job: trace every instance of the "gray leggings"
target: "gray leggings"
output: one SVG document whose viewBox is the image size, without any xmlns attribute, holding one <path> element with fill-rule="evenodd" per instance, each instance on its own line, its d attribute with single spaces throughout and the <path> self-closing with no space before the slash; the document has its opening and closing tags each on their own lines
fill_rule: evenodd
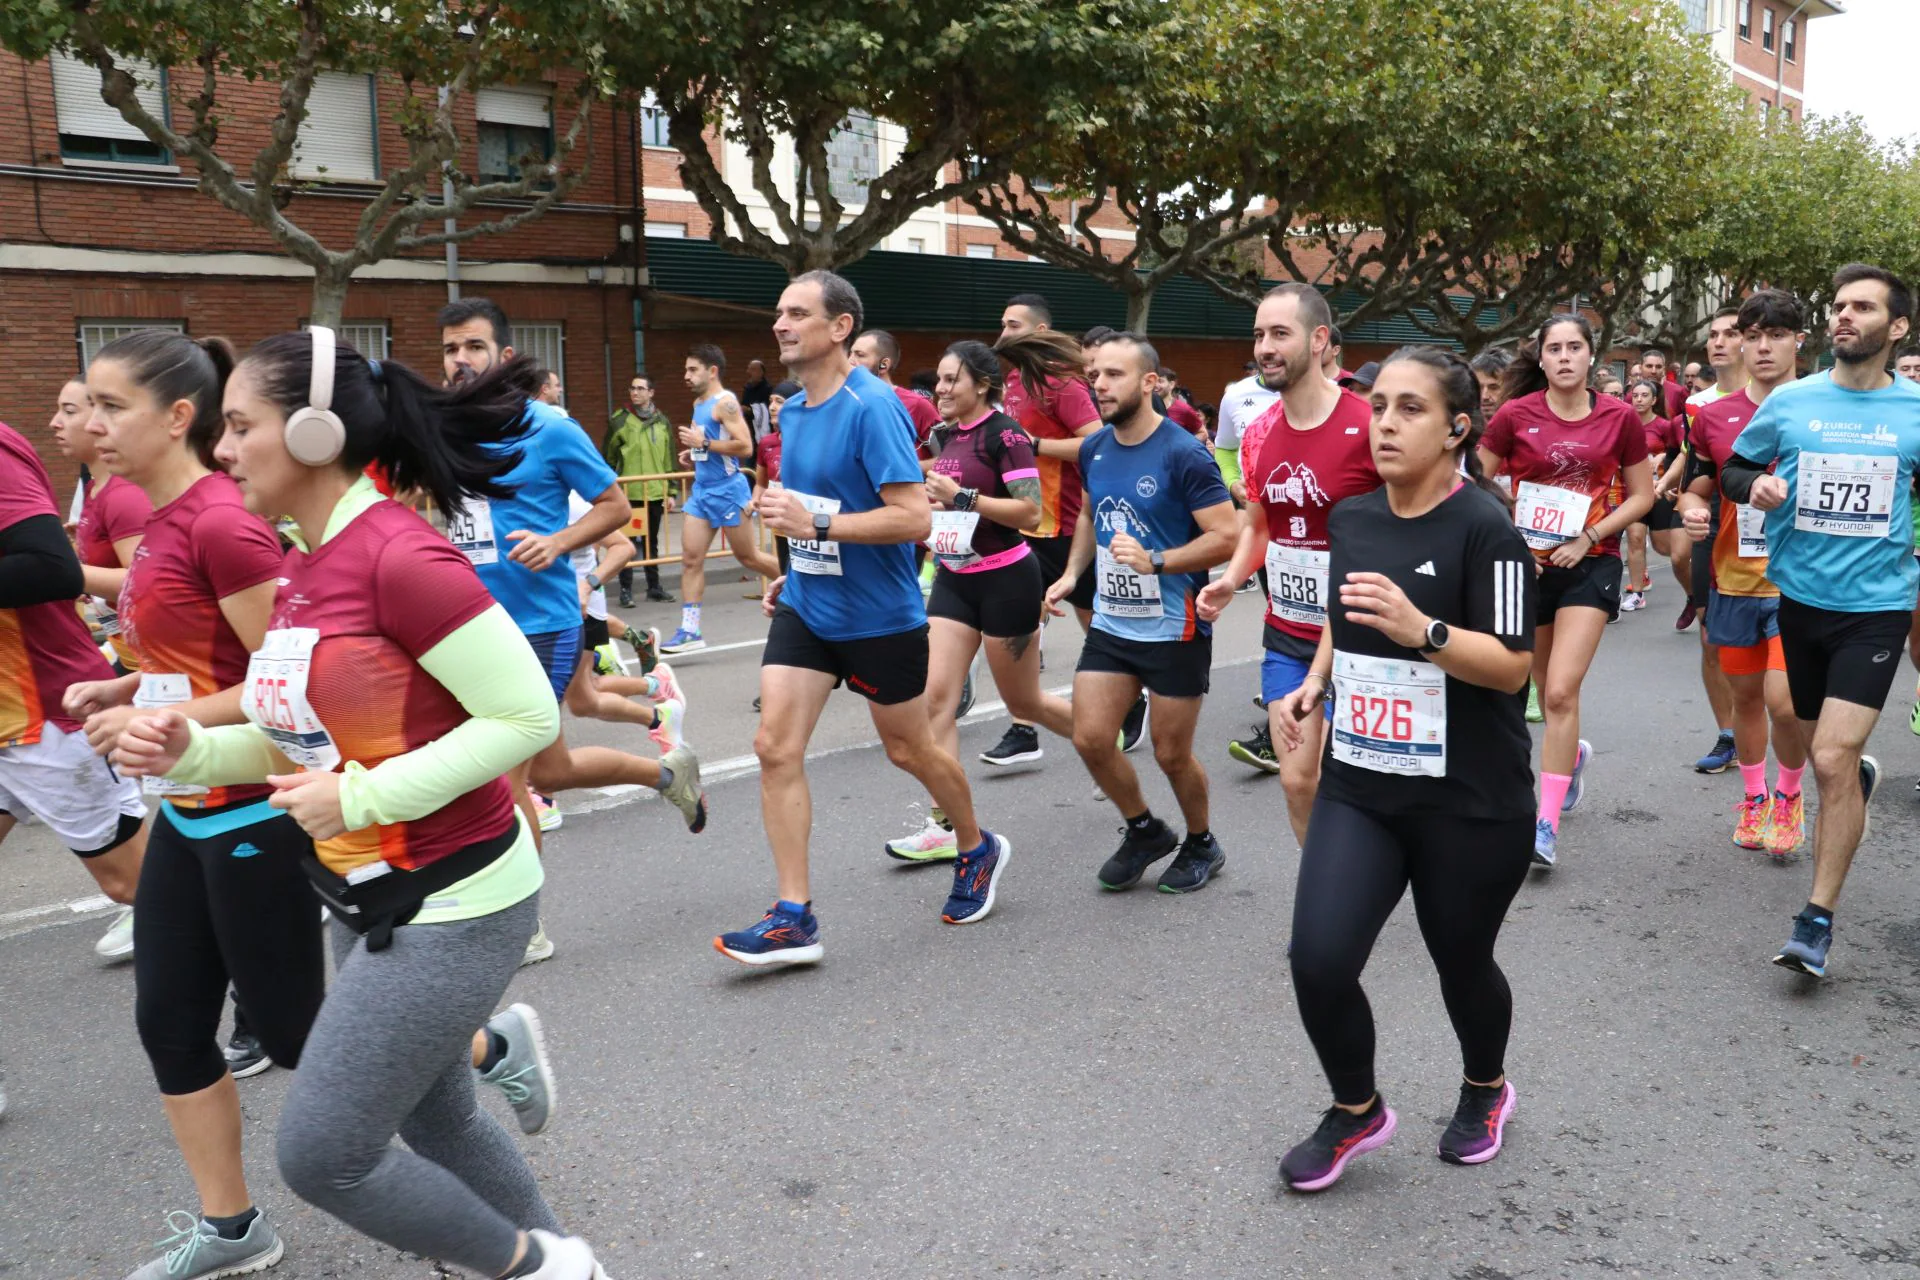
<svg viewBox="0 0 1920 1280">
<path fill-rule="evenodd" d="M 338 973 L 313 1025 L 283 1109 L 276 1143 L 283 1180 L 299 1197 L 374 1239 L 398 1249 L 496 1276 L 512 1265 L 521 1229 L 560 1230 L 524 1157 L 502 1126 L 476 1104 L 470 1037 L 491 1014 L 518 966 L 537 921 L 537 894 L 507 910 L 465 921 L 399 927 L 388 950 L 369 954 L 358 936 L 336 921 L 331 928 Z M 391 1144 L 397 1132 L 409 1150 Z"/>
</svg>

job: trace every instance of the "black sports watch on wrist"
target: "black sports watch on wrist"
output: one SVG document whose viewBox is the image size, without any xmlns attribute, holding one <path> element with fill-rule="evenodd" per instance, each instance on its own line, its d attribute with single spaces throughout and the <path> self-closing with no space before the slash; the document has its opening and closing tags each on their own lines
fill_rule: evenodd
<svg viewBox="0 0 1920 1280">
<path fill-rule="evenodd" d="M 813 524 L 815 532 L 816 540 L 824 541 L 829 540 L 828 536 L 831 522 L 831 515 L 826 513 L 815 513 L 813 517 Z"/>
<path fill-rule="evenodd" d="M 1151 566 L 1156 574 L 1165 572 L 1165 557 L 1162 551 L 1152 550 L 1149 556 Z"/>
<path fill-rule="evenodd" d="M 1445 648 L 1450 639 L 1450 630 L 1447 624 L 1437 619 L 1431 619 L 1426 629 L 1424 643 L 1419 646 L 1418 651 L 1423 654 L 1436 652 Z"/>
<path fill-rule="evenodd" d="M 972 510 L 978 497 L 978 490 L 971 488 L 959 488 L 950 503 L 952 509 L 963 512 Z"/>
</svg>

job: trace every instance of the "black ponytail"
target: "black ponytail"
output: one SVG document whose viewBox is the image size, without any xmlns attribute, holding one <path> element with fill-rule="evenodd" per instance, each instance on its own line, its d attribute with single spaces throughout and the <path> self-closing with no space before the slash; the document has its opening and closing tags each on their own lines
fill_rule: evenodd
<svg viewBox="0 0 1920 1280">
<path fill-rule="evenodd" d="M 1478 446 L 1486 426 L 1480 406 L 1480 387 L 1471 364 L 1454 352 L 1431 346 L 1404 346 L 1393 352 L 1381 365 L 1381 369 L 1400 362 L 1417 363 L 1431 372 L 1439 386 L 1449 422 L 1463 415 L 1469 419 L 1469 426 L 1456 451 L 1465 475 L 1478 487 L 1492 495 L 1510 510 L 1513 502 L 1503 490 L 1484 474 L 1478 454 Z"/>
<path fill-rule="evenodd" d="M 467 497 L 506 498 L 514 491 L 498 480 L 520 462 L 520 451 L 486 448 L 518 438 L 530 426 L 526 405 L 544 379 L 533 359 L 519 356 L 476 378 L 445 388 L 432 385 L 406 366 L 393 361 L 370 362 L 348 343 L 336 342 L 332 409 L 346 427 L 346 444 L 337 465 L 353 474 L 376 462 L 397 491 L 424 491 L 443 512 L 460 509 Z M 308 403 L 313 341 L 306 332 L 277 335 L 256 345 L 241 363 L 257 381 L 259 393 L 287 415 Z"/>
<path fill-rule="evenodd" d="M 122 364 L 135 384 L 150 392 L 164 408 L 184 399 L 194 404 L 195 414 L 185 439 L 203 465 L 212 470 L 222 470 L 213 454 L 223 428 L 223 396 L 225 384 L 235 366 L 235 349 L 224 337 L 210 337 L 196 340 L 174 330 L 144 329 L 125 334 L 102 347 L 92 359 Z"/>
<path fill-rule="evenodd" d="M 1577 327 L 1594 357 L 1595 336 L 1590 324 L 1580 313 L 1553 313 L 1541 325 L 1531 342 L 1522 344 L 1515 362 L 1506 369 L 1502 385 L 1502 403 L 1527 395 L 1546 390 L 1549 385 L 1545 370 L 1539 365 L 1540 353 L 1551 330 L 1560 325 L 1571 324 Z"/>
</svg>

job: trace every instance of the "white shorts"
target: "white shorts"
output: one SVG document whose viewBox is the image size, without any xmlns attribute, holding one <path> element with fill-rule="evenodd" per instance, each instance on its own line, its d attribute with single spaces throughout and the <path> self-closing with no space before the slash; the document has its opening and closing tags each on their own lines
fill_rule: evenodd
<svg viewBox="0 0 1920 1280">
<path fill-rule="evenodd" d="M 103 850 L 117 834 L 120 816 L 145 817 L 146 811 L 137 782 L 119 777 L 104 758 L 94 754 L 82 732 L 66 733 L 51 723 L 46 723 L 39 742 L 0 749 L 0 807 L 18 817 L 33 816 L 50 828 L 70 850 L 86 854 Z"/>
</svg>

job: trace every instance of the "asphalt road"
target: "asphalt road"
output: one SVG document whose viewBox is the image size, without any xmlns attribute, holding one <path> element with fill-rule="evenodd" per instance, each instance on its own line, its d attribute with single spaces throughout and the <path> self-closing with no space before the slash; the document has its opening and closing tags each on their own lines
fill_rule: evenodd
<svg viewBox="0 0 1920 1280">
<path fill-rule="evenodd" d="M 922 799 L 873 747 L 862 703 L 842 693 L 823 722 L 814 763 L 816 896 L 828 959 L 814 970 L 751 974 L 713 954 L 710 935 L 752 922 L 772 894 L 753 777 L 738 763 L 719 769 L 707 833 L 689 838 L 671 810 L 648 796 L 575 794 L 551 843 L 543 914 L 559 955 L 518 975 L 510 994 L 542 1010 L 561 1072 L 561 1112 L 525 1149 L 563 1221 L 592 1241 L 615 1277 L 1197 1277 L 1910 1276 L 1920 1272 L 1920 877 L 1915 876 L 1917 746 L 1906 727 L 1906 679 L 1874 742 L 1887 778 L 1844 904 L 1829 982 L 1798 979 L 1767 963 L 1808 891 L 1807 861 L 1779 867 L 1729 844 L 1736 775 L 1696 776 L 1689 764 L 1710 742 L 1693 636 L 1673 634 L 1671 587 L 1609 632 L 1588 686 L 1586 735 L 1597 747 L 1587 805 L 1565 824 L 1559 869 L 1522 890 L 1501 943 L 1518 1010 L 1509 1064 L 1519 1103 L 1501 1158 L 1475 1170 L 1442 1165 L 1432 1150 L 1458 1088 L 1457 1053 L 1409 910 L 1390 922 L 1366 977 L 1380 1032 L 1380 1079 L 1402 1130 L 1330 1191 L 1312 1199 L 1277 1192 L 1276 1157 L 1313 1126 L 1327 1090 L 1296 1016 L 1284 965 L 1295 861 L 1277 783 L 1227 761 L 1223 743 L 1249 722 L 1257 642 L 1252 596 L 1230 613 L 1201 730 L 1227 871 L 1201 895 L 1103 894 L 1092 880 L 1118 825 L 1065 743 L 1024 774 L 976 777 L 983 814 L 1016 850 L 993 919 L 962 930 L 938 922 L 946 871 L 891 864 L 880 842 L 915 825 Z M 166 1209 L 193 1206 L 131 1025 L 131 972 L 98 965 L 85 873 L 31 828 L 0 852 L 0 1059 L 12 1108 L 0 1125 L 0 1276 L 118 1278 L 150 1254 Z M 288 1074 L 241 1082 L 254 1193 L 288 1240 L 278 1277 L 430 1277 L 433 1266 L 372 1244 L 293 1199 L 272 1169 L 272 1130 Z M 750 753 L 756 647 L 685 660 L 694 739 L 711 763 Z M 733 583 L 713 591 L 707 633 L 718 644 L 762 634 Z M 1076 637 L 1053 626 L 1049 685 L 1067 681 Z M 633 742 L 631 732 L 568 721 L 573 741 Z M 962 730 L 969 761 L 1003 726 L 991 718 Z M 1156 808 L 1172 808 L 1157 774 L 1147 788 Z"/>
</svg>

